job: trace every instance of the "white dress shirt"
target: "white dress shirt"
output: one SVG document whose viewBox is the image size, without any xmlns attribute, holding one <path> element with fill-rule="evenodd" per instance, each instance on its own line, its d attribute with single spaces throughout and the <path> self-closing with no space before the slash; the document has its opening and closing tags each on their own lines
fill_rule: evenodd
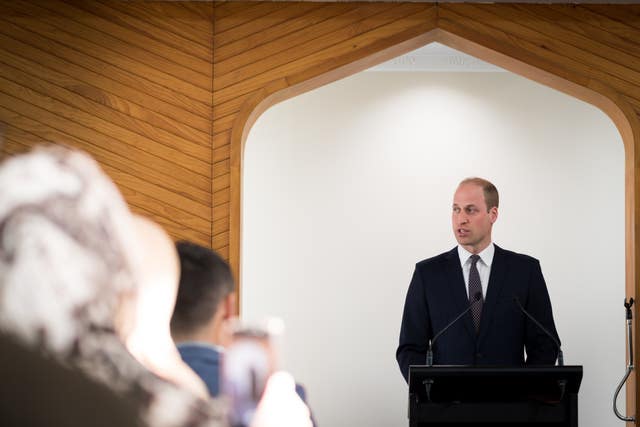
<svg viewBox="0 0 640 427">
<path fill-rule="evenodd" d="M 490 243 L 485 249 L 478 254 L 480 258 L 476 264 L 480 278 L 483 295 L 483 299 L 486 299 L 487 289 L 489 281 L 491 266 L 495 251 L 494 243 Z M 463 246 L 458 245 L 458 253 L 463 273 L 465 284 L 465 289 L 468 298 L 469 279 L 471 263 L 470 257 L 474 255 L 462 247 Z"/>
</svg>

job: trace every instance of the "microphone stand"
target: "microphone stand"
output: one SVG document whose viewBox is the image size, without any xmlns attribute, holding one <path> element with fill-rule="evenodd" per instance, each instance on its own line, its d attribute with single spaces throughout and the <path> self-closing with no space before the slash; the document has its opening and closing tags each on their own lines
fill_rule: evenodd
<svg viewBox="0 0 640 427">
<path fill-rule="evenodd" d="M 555 343 L 558 350 L 557 358 L 557 362 L 558 366 L 564 366 L 564 359 L 562 350 L 559 341 L 536 319 L 523 307 L 518 297 L 514 295 L 514 301 L 522 312 Z M 559 401 L 562 400 L 566 391 L 567 379 L 559 379 L 557 383 L 559 390 Z"/>
<path fill-rule="evenodd" d="M 482 299 L 482 295 L 478 291 L 474 296 L 473 300 L 469 306 L 443 328 L 440 331 L 434 338 L 429 340 L 426 356 L 426 366 L 433 366 L 433 353 L 432 349 L 433 345 L 438 338 L 454 324 L 468 312 L 470 311 L 474 304 L 475 304 Z"/>
<path fill-rule="evenodd" d="M 622 387 L 627 380 L 634 368 L 632 333 L 632 313 L 631 308 L 634 302 L 634 298 L 630 298 L 628 303 L 625 297 L 624 305 L 626 312 L 627 339 L 628 349 L 628 361 L 626 371 L 624 376 L 617 388 L 614 394 L 613 403 L 613 409 L 616 416 L 621 420 L 627 422 L 635 422 L 636 418 L 635 416 L 624 416 L 617 410 L 617 399 Z"/>
<path fill-rule="evenodd" d="M 433 345 L 438 338 L 447 330 L 461 318 L 470 311 L 474 304 L 475 304 L 482 299 L 482 294 L 479 292 L 474 295 L 473 300 L 468 307 L 455 318 L 444 327 L 440 331 L 434 338 L 429 340 L 426 355 L 426 366 L 430 367 L 433 366 L 433 353 L 432 349 Z M 428 378 L 422 381 L 427 395 L 427 400 L 431 403 L 431 388 L 434 382 L 432 378 Z"/>
<path fill-rule="evenodd" d="M 557 362 L 558 366 L 564 366 L 564 362 L 563 353 L 559 342 L 548 330 L 523 307 L 519 299 L 514 296 L 514 300 L 521 311 L 552 340 L 555 344 L 558 350 L 557 358 Z"/>
</svg>

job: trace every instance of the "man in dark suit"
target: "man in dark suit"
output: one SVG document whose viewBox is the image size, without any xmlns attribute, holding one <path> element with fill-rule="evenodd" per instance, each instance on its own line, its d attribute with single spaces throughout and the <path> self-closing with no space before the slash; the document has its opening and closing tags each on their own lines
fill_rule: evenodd
<svg viewBox="0 0 640 427">
<path fill-rule="evenodd" d="M 557 345 L 536 325 L 525 316 L 517 305 L 516 298 L 527 311 L 557 338 L 550 300 L 538 260 L 500 248 L 492 242 L 491 230 L 498 217 L 498 192 L 494 185 L 482 178 L 470 178 L 462 181 L 455 192 L 452 213 L 452 225 L 458 246 L 450 251 L 417 263 L 406 297 L 396 358 L 406 381 L 410 365 L 424 365 L 429 341 L 457 316 L 470 307 L 470 311 L 439 337 L 433 347 L 434 365 L 523 365 L 554 364 L 558 353 Z"/>
</svg>

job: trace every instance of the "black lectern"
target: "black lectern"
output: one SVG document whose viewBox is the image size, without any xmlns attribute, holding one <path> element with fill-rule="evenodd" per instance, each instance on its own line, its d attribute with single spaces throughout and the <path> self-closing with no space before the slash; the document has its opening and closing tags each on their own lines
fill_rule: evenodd
<svg viewBox="0 0 640 427">
<path fill-rule="evenodd" d="M 495 425 L 513 427 L 540 427 L 544 426 L 565 427 L 578 427 L 578 392 L 582 377 L 582 366 L 483 367 L 479 366 L 430 366 L 411 365 L 409 371 L 409 427 L 454 427 L 485 425 Z"/>
</svg>

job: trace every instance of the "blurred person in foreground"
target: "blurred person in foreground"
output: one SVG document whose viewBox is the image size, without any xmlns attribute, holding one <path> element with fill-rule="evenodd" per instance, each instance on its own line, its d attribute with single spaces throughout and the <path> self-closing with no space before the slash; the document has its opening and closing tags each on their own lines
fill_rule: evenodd
<svg viewBox="0 0 640 427">
<path fill-rule="evenodd" d="M 64 366 L 36 349 L 30 348 L 13 337 L 0 333 L 0 395 L 0 424 L 4 427 L 115 427 L 144 427 L 143 423 L 139 420 L 134 402 L 123 399 L 103 384 L 94 381 L 76 370 Z"/>
<path fill-rule="evenodd" d="M 171 278 L 159 279 L 152 260 L 145 258 L 159 254 L 167 261 L 171 258 L 172 246 L 160 229 L 131 214 L 118 190 L 90 157 L 83 153 L 59 147 L 48 147 L 7 159 L 0 166 L 0 330 L 62 363 L 107 386 L 122 398 L 134 403 L 141 421 L 151 426 L 228 426 L 225 402 L 204 399 L 204 385 L 184 367 L 166 369 L 176 358 L 167 352 L 168 325 L 157 324 L 161 336 L 147 341 L 161 345 L 148 348 L 140 331 L 145 331 L 137 314 L 148 310 L 143 306 L 157 304 L 161 309 L 156 319 L 168 319 L 166 306 L 171 304 Z M 289 412 L 301 416 L 287 425 L 305 425 L 305 407 L 286 397 L 294 396 L 292 380 L 275 377 L 273 386 L 268 385 L 254 426 L 284 426 L 283 417 L 277 418 L 283 406 L 300 408 Z"/>
</svg>

